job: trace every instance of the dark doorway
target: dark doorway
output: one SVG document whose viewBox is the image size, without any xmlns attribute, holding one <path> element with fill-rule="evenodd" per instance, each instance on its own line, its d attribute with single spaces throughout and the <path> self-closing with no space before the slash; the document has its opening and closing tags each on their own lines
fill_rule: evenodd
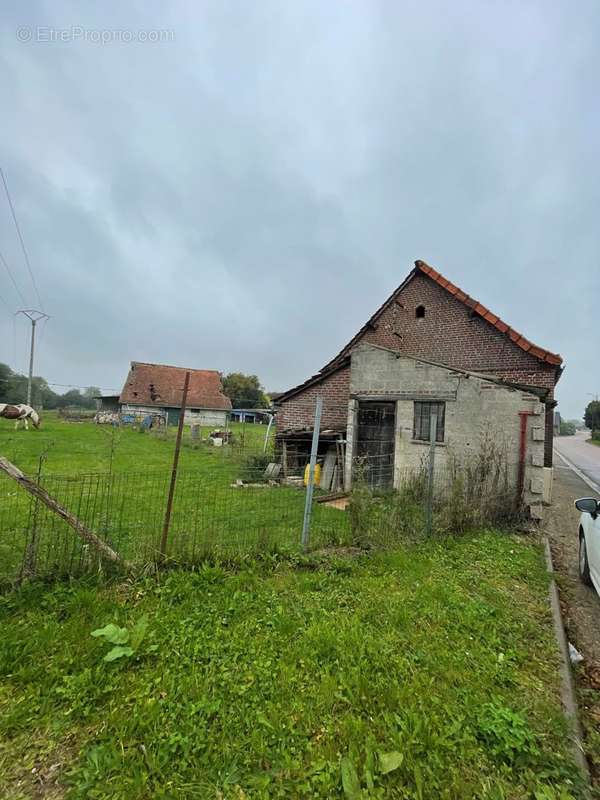
<svg viewBox="0 0 600 800">
<path fill-rule="evenodd" d="M 181 410 L 178 408 L 167 408 L 168 416 L 168 426 L 178 426 Z"/>
<path fill-rule="evenodd" d="M 395 402 L 360 401 L 358 411 L 358 426 L 356 452 L 357 466 L 362 473 L 369 486 L 373 488 L 391 488 L 393 484 L 395 420 Z"/>
</svg>

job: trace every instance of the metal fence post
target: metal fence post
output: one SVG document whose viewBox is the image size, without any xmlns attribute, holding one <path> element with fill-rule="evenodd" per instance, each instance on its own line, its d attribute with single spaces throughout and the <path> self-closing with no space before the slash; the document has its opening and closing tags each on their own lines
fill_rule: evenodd
<svg viewBox="0 0 600 800">
<path fill-rule="evenodd" d="M 306 492 L 304 515 L 301 543 L 304 551 L 308 550 L 310 523 L 314 485 L 314 478 L 318 447 L 322 406 L 323 402 L 320 396 L 316 400 L 315 409 L 314 426 L 310 456 L 308 482 Z"/>
<path fill-rule="evenodd" d="M 274 414 L 270 414 L 269 416 L 269 420 L 266 433 L 265 436 L 263 448 L 263 453 L 266 453 L 268 442 L 269 436 L 274 419 Z"/>
<path fill-rule="evenodd" d="M 432 413 L 430 417 L 430 444 L 428 470 L 428 480 L 426 506 L 426 533 L 431 535 L 433 527 L 433 510 L 434 488 L 435 462 L 435 450 L 437 434 L 437 413 Z"/>
<path fill-rule="evenodd" d="M 190 373 L 188 370 L 185 375 L 182 399 L 175 448 L 169 491 L 165 516 L 160 544 L 160 558 L 164 560 L 166 558 L 167 542 L 171 516 L 173 500 L 177 476 L 178 463 L 187 401 L 187 397 L 190 377 Z"/>
</svg>

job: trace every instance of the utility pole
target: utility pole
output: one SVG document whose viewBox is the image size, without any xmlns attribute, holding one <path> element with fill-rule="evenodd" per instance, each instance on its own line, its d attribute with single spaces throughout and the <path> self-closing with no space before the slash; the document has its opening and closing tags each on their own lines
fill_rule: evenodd
<svg viewBox="0 0 600 800">
<path fill-rule="evenodd" d="M 32 384 L 35 344 L 35 331 L 37 322 L 43 319 L 49 319 L 49 316 L 43 312 L 33 309 L 25 309 L 15 312 L 25 316 L 30 320 L 32 325 L 31 334 L 30 360 L 29 365 L 27 396 L 27 405 L 31 405 Z"/>
</svg>

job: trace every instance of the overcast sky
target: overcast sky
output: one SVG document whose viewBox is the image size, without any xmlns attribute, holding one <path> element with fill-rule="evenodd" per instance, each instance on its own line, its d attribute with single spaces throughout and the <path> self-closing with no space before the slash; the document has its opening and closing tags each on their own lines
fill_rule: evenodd
<svg viewBox="0 0 600 800">
<path fill-rule="evenodd" d="M 42 328 L 36 371 L 57 384 L 95 385 L 120 391 L 130 359 L 257 373 L 268 390 L 284 390 L 321 368 L 359 328 L 420 258 L 436 268 L 540 346 L 562 353 L 567 367 L 557 390 L 563 417 L 581 416 L 589 393 L 599 392 L 600 226 L 600 2 L 587 2 L 429 2 L 324 0 L 106 3 L 3 2 L 0 50 L 0 164 L 6 174 L 45 311 L 53 318 Z M 28 345 L 25 320 L 13 324 L 12 312 L 23 304 L 0 262 L 0 360 L 25 371 Z M 39 305 L 25 266 L 5 198 L 0 195 L 0 247 L 28 305 Z"/>
</svg>

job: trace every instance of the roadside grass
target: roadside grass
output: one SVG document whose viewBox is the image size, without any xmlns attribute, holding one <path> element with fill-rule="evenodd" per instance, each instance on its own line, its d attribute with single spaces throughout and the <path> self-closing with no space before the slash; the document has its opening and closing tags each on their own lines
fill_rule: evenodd
<svg viewBox="0 0 600 800">
<path fill-rule="evenodd" d="M 127 583 L 99 585 L 87 580 L 52 587 L 32 583 L 0 600 L 0 796 L 9 800 L 37 797 L 114 799 L 208 798 L 466 798 L 562 800 L 584 796 L 568 747 L 568 735 L 560 707 L 557 656 L 547 598 L 548 579 L 540 547 L 528 539 L 490 530 L 359 557 L 268 558 L 204 564 L 193 572 L 172 572 Z M 143 629 L 145 619 L 149 629 L 132 654 L 109 663 L 103 659 L 113 645 L 91 632 L 112 622 L 130 631 Z"/>
</svg>

